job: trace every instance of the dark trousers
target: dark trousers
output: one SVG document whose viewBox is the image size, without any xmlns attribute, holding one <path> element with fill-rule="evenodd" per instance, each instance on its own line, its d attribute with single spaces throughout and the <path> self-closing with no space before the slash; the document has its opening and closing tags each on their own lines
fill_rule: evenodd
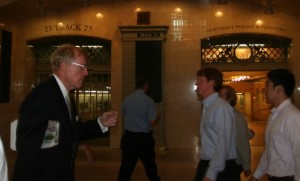
<svg viewBox="0 0 300 181">
<path fill-rule="evenodd" d="M 226 164 L 224 171 L 220 172 L 217 177 L 216 181 L 240 181 L 240 171 L 235 161 L 236 160 L 228 160 L 227 159 Z M 207 170 L 209 166 L 209 160 L 200 160 L 196 171 L 196 175 L 194 181 L 202 181 L 205 176 Z"/>
<path fill-rule="evenodd" d="M 275 177 L 269 176 L 269 181 L 294 181 L 294 179 L 295 181 L 294 176 L 290 176 L 280 177 Z"/>
<path fill-rule="evenodd" d="M 121 165 L 119 170 L 118 181 L 130 181 L 131 176 L 134 170 L 136 164 L 139 158 L 140 158 L 144 166 L 147 175 L 150 181 L 160 181 L 160 177 L 158 175 L 157 170 L 157 166 L 155 162 L 155 142 L 153 137 L 152 136 L 152 132 L 148 133 L 137 133 L 126 131 L 125 132 L 121 141 L 122 156 Z"/>
</svg>

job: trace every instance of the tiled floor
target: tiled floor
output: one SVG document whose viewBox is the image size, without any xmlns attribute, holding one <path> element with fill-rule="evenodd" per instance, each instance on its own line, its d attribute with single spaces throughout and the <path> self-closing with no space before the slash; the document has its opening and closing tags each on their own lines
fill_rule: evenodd
<svg viewBox="0 0 300 181">
<path fill-rule="evenodd" d="M 93 149 L 96 156 L 96 163 L 89 165 L 86 160 L 84 154 L 81 152 L 78 153 L 76 171 L 76 181 L 116 181 L 120 164 L 121 153 L 119 149 L 112 149 L 98 146 L 94 146 Z M 167 150 L 163 151 L 158 149 L 156 154 L 157 158 L 158 170 L 161 177 L 163 181 L 192 181 L 194 176 L 196 167 L 198 162 L 198 153 L 194 150 Z M 251 167 L 253 171 L 256 166 L 258 161 L 261 154 L 263 150 L 264 140 L 264 131 L 266 122 L 262 121 L 249 121 L 248 123 L 249 127 L 255 130 L 255 137 L 251 141 L 252 159 L 252 163 Z M 132 177 L 132 181 L 146 181 L 148 180 L 144 171 L 143 165 L 139 162 L 136 167 L 134 173 Z M 10 174 L 13 166 L 13 159 L 9 159 L 15 156 L 11 154 L 8 159 Z M 242 177 L 242 181 L 248 180 L 248 178 Z M 268 180 L 265 177 L 263 180 L 264 181 Z"/>
<path fill-rule="evenodd" d="M 194 177 L 195 171 L 198 161 L 198 153 L 194 150 L 170 150 L 162 151 L 158 149 L 156 154 L 159 173 L 163 181 L 192 181 Z M 120 156 L 121 154 L 119 149 L 112 149 L 97 147 L 98 148 L 93 148 L 95 152 L 97 157 L 97 162 L 93 165 L 88 165 L 82 152 L 79 153 L 77 161 L 76 176 L 78 181 L 112 181 L 117 180 L 117 176 L 120 163 Z M 255 137 L 250 141 L 251 145 L 252 155 L 252 163 L 251 167 L 253 171 L 256 166 L 260 156 L 263 150 L 264 142 L 264 131 L 266 122 L 262 121 L 249 121 L 248 123 L 249 127 L 255 130 Z M 141 163 L 139 162 L 136 167 L 134 173 L 132 177 L 132 181 L 148 181 L 143 167 Z M 245 181 L 249 179 L 242 176 L 242 181 Z M 263 178 L 263 181 L 267 181 L 267 178 Z"/>
</svg>

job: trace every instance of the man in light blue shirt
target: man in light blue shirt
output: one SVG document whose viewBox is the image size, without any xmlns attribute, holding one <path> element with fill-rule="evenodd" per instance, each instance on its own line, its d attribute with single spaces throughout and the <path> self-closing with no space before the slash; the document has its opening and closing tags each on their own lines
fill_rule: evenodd
<svg viewBox="0 0 300 181">
<path fill-rule="evenodd" d="M 155 141 L 152 135 L 152 127 L 159 119 L 156 113 L 156 108 L 155 103 L 146 93 L 148 89 L 148 84 L 146 80 L 142 78 L 137 78 L 136 83 L 136 91 L 132 94 L 126 97 L 122 105 L 122 114 L 124 119 L 124 123 L 125 131 L 121 141 L 122 157 L 121 165 L 119 172 L 118 181 L 130 181 L 131 176 L 137 162 L 139 158 L 140 158 L 145 168 L 146 173 L 150 181 L 160 181 L 157 171 L 157 166 L 155 162 Z"/>
<path fill-rule="evenodd" d="M 223 74 L 218 69 L 212 68 L 202 68 L 197 73 L 197 80 L 196 84 L 197 88 L 196 93 L 202 97 L 203 110 L 201 119 L 200 136 L 201 141 L 200 160 L 194 181 L 234 181 L 239 180 L 240 177 L 238 173 L 237 166 L 235 161 L 237 157 L 235 142 L 235 135 L 234 112 L 232 107 L 218 95 L 218 91 L 221 89 L 223 80 Z"/>
</svg>

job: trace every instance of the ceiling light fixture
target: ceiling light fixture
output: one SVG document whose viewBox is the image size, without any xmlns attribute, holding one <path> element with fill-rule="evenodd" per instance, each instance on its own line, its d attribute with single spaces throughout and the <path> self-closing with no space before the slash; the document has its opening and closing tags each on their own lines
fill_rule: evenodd
<svg viewBox="0 0 300 181">
<path fill-rule="evenodd" d="M 239 75 L 237 76 L 232 76 L 231 79 L 232 82 L 237 82 L 245 80 L 250 79 L 250 76 L 243 75 Z"/>
<path fill-rule="evenodd" d="M 221 11 L 217 11 L 215 14 L 216 17 L 222 17 L 223 16 L 223 12 Z"/>
</svg>

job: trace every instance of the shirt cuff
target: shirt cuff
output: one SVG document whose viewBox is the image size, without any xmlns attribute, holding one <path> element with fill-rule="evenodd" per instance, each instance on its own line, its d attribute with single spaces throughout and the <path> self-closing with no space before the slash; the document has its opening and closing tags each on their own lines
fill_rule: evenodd
<svg viewBox="0 0 300 181">
<path fill-rule="evenodd" d="M 212 171 L 209 170 L 209 167 L 205 175 L 205 176 L 213 180 L 216 180 L 218 173 L 216 173 Z"/>
<path fill-rule="evenodd" d="M 258 180 L 262 177 L 263 177 L 265 173 L 257 169 L 254 173 L 253 176 L 255 178 Z"/>
<path fill-rule="evenodd" d="M 101 121 L 101 116 L 100 116 L 97 118 L 98 122 L 98 123 L 103 133 L 107 132 L 108 131 L 108 127 L 103 126 L 102 122 Z"/>
</svg>

